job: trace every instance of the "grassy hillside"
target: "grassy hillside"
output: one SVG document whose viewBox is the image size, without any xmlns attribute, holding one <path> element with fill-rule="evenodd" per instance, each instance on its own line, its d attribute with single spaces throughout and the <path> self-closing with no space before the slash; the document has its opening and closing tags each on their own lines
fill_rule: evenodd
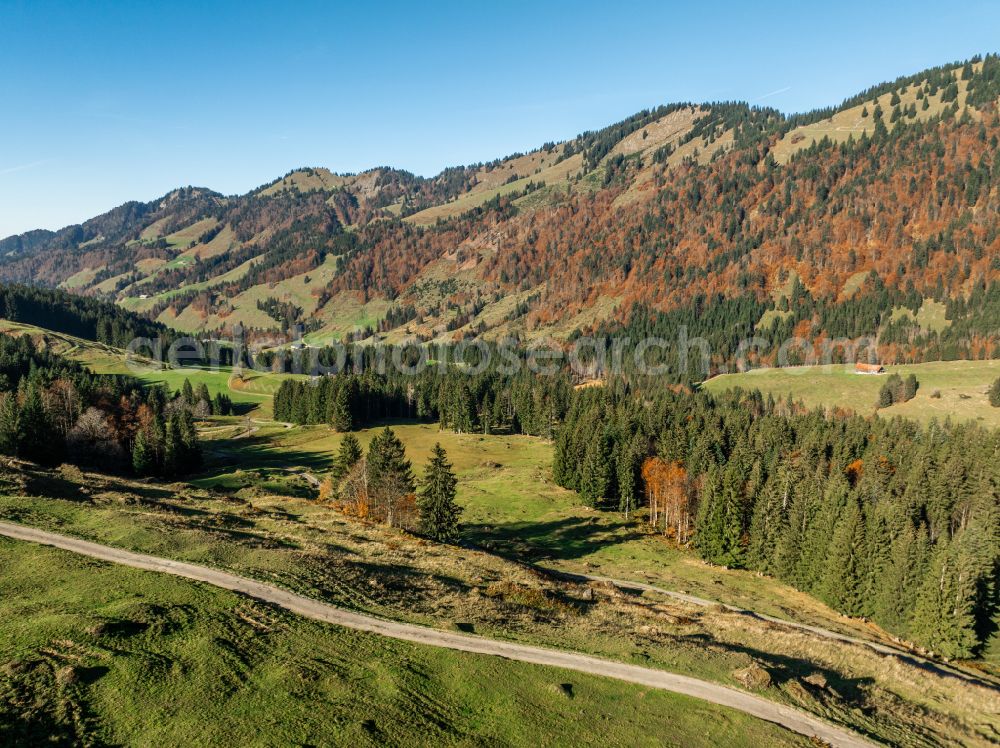
<svg viewBox="0 0 1000 748">
<path fill-rule="evenodd" d="M 773 152 L 778 163 L 786 163 L 796 153 L 825 138 L 839 144 L 852 137 L 856 140 L 864 134 L 871 137 L 875 128 L 874 113 L 876 108 L 881 108 L 888 128 L 896 127 L 896 123 L 889 121 L 894 107 L 898 105 L 901 109 L 914 107 L 913 116 L 905 115 L 905 120 L 923 121 L 939 115 L 952 103 L 944 101 L 945 89 L 938 89 L 933 95 L 927 85 L 904 84 L 897 87 L 892 87 L 858 105 L 840 109 L 827 118 L 811 124 L 799 126 L 786 133 L 776 145 Z M 964 107 L 966 102 L 968 82 L 961 79 L 961 65 L 951 70 L 957 79 L 957 100 L 959 107 Z M 972 67 L 977 71 L 981 69 L 981 63 Z M 926 109 L 923 104 L 925 98 L 927 102 Z"/>
<path fill-rule="evenodd" d="M 599 740 L 606 745 L 648 745 L 667 735 L 685 745 L 804 745 L 808 742 L 769 724 L 688 698 L 541 667 L 411 645 L 307 621 L 242 596 L 173 578 L 96 562 L 54 549 L 1 539 L 5 593 L 0 601 L 0 740 L 7 744 L 208 746 L 297 744 L 408 745 L 468 744 L 494 740 L 513 745 Z M 578 719 L 582 710 L 594 718 Z"/>
<path fill-rule="evenodd" d="M 435 442 L 443 445 L 460 479 L 458 499 L 463 508 L 463 537 L 478 545 L 554 568 L 643 581 L 806 623 L 821 625 L 857 635 L 880 636 L 877 630 L 837 614 L 819 602 L 783 584 L 746 572 L 724 570 L 705 564 L 634 522 L 624 520 L 619 514 L 589 509 L 575 493 L 555 485 L 551 478 L 552 444 L 532 436 L 487 436 L 440 431 L 436 424 L 394 423 L 393 428 L 405 444 L 409 458 L 418 469 L 425 463 Z M 279 486 L 290 467 L 300 467 L 321 473 L 329 469 L 343 436 L 325 427 L 262 426 L 250 439 L 240 438 L 243 427 L 234 418 L 227 428 L 218 427 L 205 434 L 210 461 L 206 474 L 193 480 L 200 487 L 236 490 L 264 481 Z M 358 437 L 364 448 L 380 427 L 361 430 Z"/>
<path fill-rule="evenodd" d="M 0 495 L 0 517 L 117 546 L 214 566 L 271 582 L 343 606 L 391 618 L 590 653 L 679 672 L 739 687 L 738 671 L 755 663 L 771 674 L 771 684 L 758 691 L 768 698 L 799 707 L 897 745 L 917 745 L 959 738 L 969 744 L 983 744 L 984 715 L 995 712 L 992 695 L 973 684 L 877 654 L 866 647 L 838 643 L 720 609 L 699 607 L 655 594 L 627 594 L 610 584 L 585 584 L 543 576 L 521 564 L 470 549 L 432 545 L 394 530 L 353 520 L 311 499 L 297 499 L 260 483 L 211 492 L 179 485 L 162 487 L 79 473 L 69 468 L 48 472 L 7 467 L 3 472 L 6 487 Z M 186 672 L 190 688 L 198 691 L 203 676 L 230 681 L 231 667 L 238 667 L 243 684 L 271 672 L 255 655 L 243 656 L 239 637 L 211 633 L 220 656 L 239 665 Z M 134 613 L 86 610 L 89 626 L 107 619 L 133 621 Z M 296 652 L 309 650 L 316 638 L 304 634 L 305 650 L 294 649 L 296 628 L 281 651 L 294 671 Z M 383 672 L 395 670 L 363 649 L 361 656 Z M 405 653 L 388 646 L 387 656 L 409 662 Z M 160 677 L 139 668 L 136 679 Z M 573 678 L 555 676 L 555 683 L 579 683 Z M 309 668 L 321 676 L 327 664 Z M 64 631 L 59 639 L 79 640 Z M 436 692 L 432 682 L 423 691 Z M 55 609 L 65 609 L 63 597 Z"/>
<path fill-rule="evenodd" d="M 1000 408 L 990 408 L 986 391 L 1000 376 L 1000 361 L 952 361 L 909 365 L 892 365 L 886 367 L 887 374 L 896 373 L 905 378 L 911 374 L 916 376 L 920 386 L 915 399 L 877 411 L 884 417 L 902 416 L 926 423 L 933 419 L 976 422 L 987 427 L 1000 428 Z M 756 389 L 780 399 L 790 394 L 795 401 L 801 400 L 807 407 L 838 407 L 866 414 L 874 413 L 879 391 L 886 377 L 855 374 L 853 366 L 824 366 L 762 369 L 739 374 L 720 375 L 704 383 L 704 387 L 712 392 L 720 392 L 731 388 Z"/>
</svg>

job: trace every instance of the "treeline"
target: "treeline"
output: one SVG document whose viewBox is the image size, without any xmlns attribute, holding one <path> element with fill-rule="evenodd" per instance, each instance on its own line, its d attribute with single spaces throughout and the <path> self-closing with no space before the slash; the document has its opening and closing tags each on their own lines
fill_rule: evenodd
<svg viewBox="0 0 1000 748">
<path fill-rule="evenodd" d="M 572 389 L 567 373 L 544 376 L 527 371 L 507 376 L 494 370 L 471 375 L 459 366 L 431 366 L 414 376 L 397 373 L 379 373 L 373 368 L 361 374 L 345 373 L 300 380 L 285 379 L 274 396 L 274 413 L 277 420 L 301 424 L 327 424 L 340 431 L 350 431 L 382 420 L 400 418 L 439 421 L 442 427 L 465 433 L 522 433 L 552 437 L 556 426 L 566 413 Z"/>
<path fill-rule="evenodd" d="M 36 348 L 30 338 L 0 335 L 0 453 L 46 464 L 57 464 L 64 460 L 105 471 L 174 477 L 193 471 L 201 465 L 201 454 L 194 425 L 195 394 L 188 400 L 180 393 L 174 396 L 161 387 L 144 388 L 137 380 L 123 376 L 94 375 L 75 362 Z"/>
<path fill-rule="evenodd" d="M 843 300 L 812 295 L 795 276 L 788 281 L 789 292 L 777 302 L 759 300 L 755 294 L 697 296 L 688 303 L 666 312 L 636 303 L 623 320 L 602 323 L 593 334 L 609 350 L 622 345 L 624 370 L 635 370 L 633 355 L 637 342 L 658 338 L 668 345 L 649 349 L 644 358 L 648 366 L 666 366 L 663 376 L 676 383 L 695 384 L 721 371 L 733 371 L 740 365 L 751 367 L 804 364 L 822 362 L 843 363 L 868 359 L 870 344 L 874 344 L 881 363 L 921 363 L 929 361 L 994 358 L 1000 355 L 1000 281 L 975 283 L 968 297 L 951 299 L 943 292 L 925 299 L 910 283 L 901 290 L 887 287 L 875 273 L 868 274 L 854 296 Z M 937 330 L 922 328 L 914 316 L 928 300 L 944 302 L 946 324 Z M 783 345 L 794 338 L 803 325 L 814 325 L 825 334 L 785 348 L 785 361 L 778 357 Z M 764 315 L 774 315 L 766 325 L 759 324 Z M 850 340 L 856 345 L 839 345 Z"/>
<path fill-rule="evenodd" d="M 908 421 L 825 415 L 752 393 L 733 392 L 720 398 L 669 391 L 639 399 L 623 385 L 578 391 L 558 433 L 553 470 L 556 481 L 599 507 L 629 510 L 648 502 L 650 522 L 682 543 L 691 542 L 703 558 L 713 563 L 768 573 L 820 598 L 842 613 L 870 618 L 889 631 L 947 657 L 974 657 L 996 629 L 1000 556 L 1000 474 L 996 457 L 1000 435 L 977 427 L 933 424 L 925 429 Z"/>
<path fill-rule="evenodd" d="M 167 341 L 165 347 L 178 336 L 177 332 L 109 302 L 75 295 L 59 290 L 18 285 L 0 285 L 0 318 L 31 325 L 122 348 L 135 338 L 159 338 Z"/>
<path fill-rule="evenodd" d="M 200 383 L 197 387 L 193 386 L 189 379 L 185 378 L 181 390 L 175 393 L 173 399 L 177 401 L 192 412 L 197 418 L 204 418 L 215 415 L 229 416 L 235 412 L 230 396 L 220 392 L 212 397 L 205 383 Z"/>
</svg>

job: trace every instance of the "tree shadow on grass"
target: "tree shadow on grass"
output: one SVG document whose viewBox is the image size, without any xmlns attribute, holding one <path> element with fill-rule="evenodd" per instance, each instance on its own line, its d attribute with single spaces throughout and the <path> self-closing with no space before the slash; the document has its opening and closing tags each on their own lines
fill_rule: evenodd
<svg viewBox="0 0 1000 748">
<path fill-rule="evenodd" d="M 801 704 L 810 710 L 822 714 L 832 709 L 846 713 L 860 713 L 864 716 L 859 720 L 853 719 L 846 723 L 851 729 L 870 738 L 884 739 L 884 735 L 873 733 L 868 728 L 868 717 L 879 711 L 880 705 L 872 700 L 871 693 L 876 681 L 870 677 L 853 678 L 845 677 L 835 670 L 824 667 L 816 662 L 760 650 L 751 646 L 719 641 L 706 633 L 682 637 L 684 641 L 707 647 L 722 647 L 728 652 L 745 654 L 768 671 L 775 687 L 794 681 L 794 691 L 821 705 L 816 709 L 810 709 L 806 703 Z"/>
<path fill-rule="evenodd" d="M 442 594 L 438 586 L 443 586 L 448 593 L 465 595 L 472 587 L 468 581 L 452 575 L 434 571 L 430 572 L 420 569 L 414 569 L 397 564 L 351 559 L 345 561 L 342 571 L 346 571 L 344 582 L 351 578 L 359 589 L 364 589 L 370 579 L 378 580 L 384 593 L 388 593 L 389 597 L 407 600 L 412 599 L 415 590 L 425 589 L 438 595 Z"/>
<path fill-rule="evenodd" d="M 50 498 L 55 498 L 88 503 L 92 503 L 92 498 L 82 490 L 81 485 L 74 481 L 63 478 L 55 474 L 41 473 L 28 474 L 25 486 L 25 492 L 30 496 L 38 496 Z"/>
<path fill-rule="evenodd" d="M 328 471 L 332 464 L 332 453 L 303 451 L 276 445 L 268 436 L 251 436 L 246 438 L 217 440 L 212 442 L 206 450 L 206 462 L 211 472 L 227 469 L 285 468 L 296 466 L 318 471 Z"/>
<path fill-rule="evenodd" d="M 486 524 L 470 524 L 461 526 L 464 537 L 488 549 L 509 555 L 513 553 L 521 560 L 533 561 L 582 558 L 606 547 L 641 539 L 644 534 L 627 526 L 613 527 L 589 517 L 568 517 L 544 522 L 521 522 Z"/>
<path fill-rule="evenodd" d="M 167 488 L 163 488 L 150 483 L 140 482 L 123 483 L 115 480 L 109 476 L 107 486 L 108 490 L 126 494 L 134 494 L 146 500 L 163 500 L 176 498 L 177 494 L 176 490 Z"/>
</svg>

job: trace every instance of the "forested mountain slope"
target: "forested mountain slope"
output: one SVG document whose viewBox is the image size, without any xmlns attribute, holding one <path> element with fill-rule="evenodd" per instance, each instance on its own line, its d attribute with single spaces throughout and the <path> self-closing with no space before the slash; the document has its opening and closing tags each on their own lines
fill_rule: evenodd
<svg viewBox="0 0 1000 748">
<path fill-rule="evenodd" d="M 0 241 L 0 280 L 42 284 L 109 299 L 180 330 L 223 331 L 237 322 L 254 329 L 279 331 L 299 324 L 314 340 L 360 332 L 398 340 L 411 333 L 424 339 L 475 336 L 567 337 L 587 331 L 671 334 L 683 324 L 712 339 L 720 363 L 731 355 L 736 339 L 753 334 L 774 340 L 794 334 L 812 340 L 880 334 L 884 355 L 893 360 L 992 355 L 1000 315 L 1000 227 L 997 184 L 1000 179 L 1000 58 L 989 56 L 937 68 L 872 88 L 837 107 L 794 117 L 737 103 L 665 105 L 567 141 L 489 163 L 448 169 L 431 179 L 384 167 L 352 176 L 317 168 L 301 169 L 243 196 L 223 196 L 205 189 L 183 188 L 151 203 L 131 203 L 59 232 L 37 231 Z"/>
</svg>

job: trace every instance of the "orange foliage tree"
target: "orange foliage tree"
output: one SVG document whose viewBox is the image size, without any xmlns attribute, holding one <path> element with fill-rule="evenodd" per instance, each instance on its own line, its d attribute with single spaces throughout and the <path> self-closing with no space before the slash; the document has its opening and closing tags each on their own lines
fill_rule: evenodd
<svg viewBox="0 0 1000 748">
<path fill-rule="evenodd" d="M 649 521 L 652 526 L 666 535 L 672 534 L 678 543 L 686 544 L 690 538 L 693 522 L 692 486 L 686 470 L 679 462 L 666 462 L 657 456 L 644 460 L 641 471 L 645 491 L 649 504 Z"/>
</svg>

